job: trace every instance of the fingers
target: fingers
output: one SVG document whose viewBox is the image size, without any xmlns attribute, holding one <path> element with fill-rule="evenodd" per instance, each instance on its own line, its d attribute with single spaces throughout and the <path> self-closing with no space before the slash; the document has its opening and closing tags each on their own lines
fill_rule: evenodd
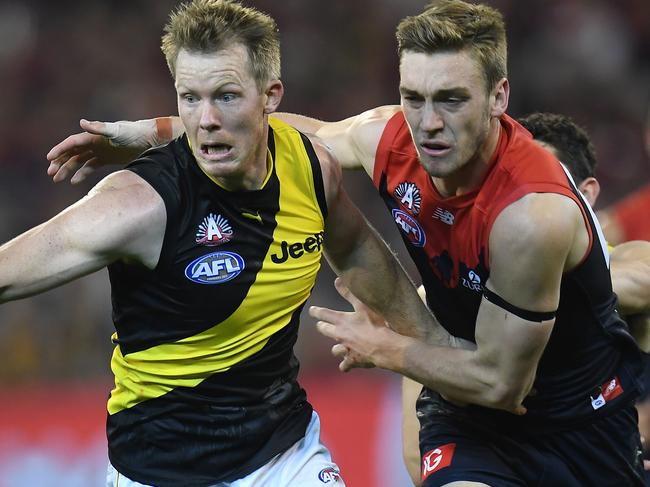
<svg viewBox="0 0 650 487">
<path fill-rule="evenodd" d="M 48 168 L 48 175 L 52 176 L 55 183 L 65 180 L 66 178 L 74 173 L 82 167 L 87 161 L 91 159 L 93 154 L 92 151 L 87 151 L 67 158 L 63 156 L 52 162 Z M 61 163 L 63 160 L 66 162 Z"/>
<path fill-rule="evenodd" d="M 332 355 L 338 358 L 344 358 L 347 353 L 349 352 L 348 348 L 343 345 L 343 344 L 338 343 L 333 346 L 332 345 L 331 351 Z"/>
<path fill-rule="evenodd" d="M 77 184 L 85 180 L 87 176 L 91 174 L 95 171 L 94 164 L 98 162 L 99 159 L 96 157 L 92 157 L 79 169 L 76 172 L 70 180 L 70 184 Z"/>
<path fill-rule="evenodd" d="M 106 137 L 110 139 L 119 136 L 119 126 L 117 123 L 109 122 L 93 121 L 89 121 L 85 119 L 80 119 L 80 127 L 87 132 L 97 135 L 101 135 Z"/>
<path fill-rule="evenodd" d="M 344 315 L 348 313 L 320 307 L 315 306 L 311 306 L 309 310 L 310 315 L 318 320 L 325 321 L 331 323 L 338 323 Z"/>
<path fill-rule="evenodd" d="M 88 150 L 94 140 L 92 135 L 87 133 L 80 133 L 69 136 L 51 149 L 45 157 L 50 161 L 54 161 L 61 158 L 68 158 L 72 156 Z"/>
<path fill-rule="evenodd" d="M 316 324 L 317 330 L 323 335 L 338 341 L 336 330 L 336 326 L 330 323 L 323 321 L 318 321 Z"/>
<path fill-rule="evenodd" d="M 336 277 L 334 284 L 337 292 L 353 306 L 355 310 L 362 306 L 365 306 L 349 289 L 343 282 L 343 281 L 340 277 Z"/>
</svg>

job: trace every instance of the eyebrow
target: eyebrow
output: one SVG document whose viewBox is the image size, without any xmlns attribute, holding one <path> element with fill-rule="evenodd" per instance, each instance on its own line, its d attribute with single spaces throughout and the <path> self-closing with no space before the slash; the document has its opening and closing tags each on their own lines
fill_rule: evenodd
<svg viewBox="0 0 650 487">
<path fill-rule="evenodd" d="M 434 96 L 434 100 L 438 100 L 445 99 L 451 97 L 459 97 L 468 98 L 471 96 L 469 90 L 463 87 L 457 87 L 459 88 L 442 89 L 435 92 Z M 417 91 L 409 89 L 410 88 L 400 87 L 399 92 L 404 96 L 422 96 L 422 94 Z"/>
</svg>

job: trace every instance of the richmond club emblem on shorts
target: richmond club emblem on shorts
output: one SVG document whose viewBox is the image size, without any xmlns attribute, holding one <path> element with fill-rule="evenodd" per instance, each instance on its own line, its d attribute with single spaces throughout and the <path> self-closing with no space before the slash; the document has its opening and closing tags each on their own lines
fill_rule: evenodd
<svg viewBox="0 0 650 487">
<path fill-rule="evenodd" d="M 321 482 L 325 484 L 336 483 L 340 478 L 340 473 L 338 469 L 334 467 L 326 467 L 319 472 L 318 477 Z"/>
<path fill-rule="evenodd" d="M 212 213 L 205 217 L 199 226 L 196 235 L 196 243 L 207 246 L 215 246 L 220 245 L 229 241 L 232 239 L 233 232 L 228 220 L 220 215 L 216 215 Z"/>
<path fill-rule="evenodd" d="M 420 211 L 421 201 L 420 189 L 412 182 L 401 182 L 396 188 L 394 192 L 395 198 L 399 200 L 402 205 L 407 208 L 415 215 L 418 215 Z"/>
</svg>

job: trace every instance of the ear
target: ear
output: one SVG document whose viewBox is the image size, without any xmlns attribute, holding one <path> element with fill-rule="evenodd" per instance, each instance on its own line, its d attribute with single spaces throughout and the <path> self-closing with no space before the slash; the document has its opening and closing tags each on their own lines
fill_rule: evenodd
<svg viewBox="0 0 650 487">
<path fill-rule="evenodd" d="M 264 113 L 269 114 L 275 112 L 281 101 L 284 93 L 284 88 L 282 83 L 279 79 L 269 81 L 265 92 L 266 98 L 264 106 Z"/>
<path fill-rule="evenodd" d="M 577 187 L 583 194 L 586 198 L 590 205 L 593 207 L 599 195 L 600 191 L 600 186 L 597 180 L 593 177 L 588 177 Z"/>
<path fill-rule="evenodd" d="M 509 82 L 506 78 L 502 78 L 497 84 L 493 90 L 490 98 L 492 103 L 491 110 L 491 116 L 497 118 L 502 116 L 507 110 L 509 98 Z"/>
</svg>

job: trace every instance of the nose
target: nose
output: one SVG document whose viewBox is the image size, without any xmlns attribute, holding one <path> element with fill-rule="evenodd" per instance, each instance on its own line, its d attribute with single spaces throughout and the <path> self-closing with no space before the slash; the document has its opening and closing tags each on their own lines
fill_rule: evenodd
<svg viewBox="0 0 650 487">
<path fill-rule="evenodd" d="M 438 112 L 434 104 L 428 101 L 425 105 L 422 113 L 421 130 L 428 132 L 436 132 L 442 130 L 444 127 L 444 123 L 443 119 Z"/>
<path fill-rule="evenodd" d="M 219 129 L 221 126 L 221 114 L 218 107 L 214 104 L 207 101 L 202 104 L 201 110 L 201 114 L 200 118 L 199 123 L 201 129 L 209 131 Z"/>
</svg>

